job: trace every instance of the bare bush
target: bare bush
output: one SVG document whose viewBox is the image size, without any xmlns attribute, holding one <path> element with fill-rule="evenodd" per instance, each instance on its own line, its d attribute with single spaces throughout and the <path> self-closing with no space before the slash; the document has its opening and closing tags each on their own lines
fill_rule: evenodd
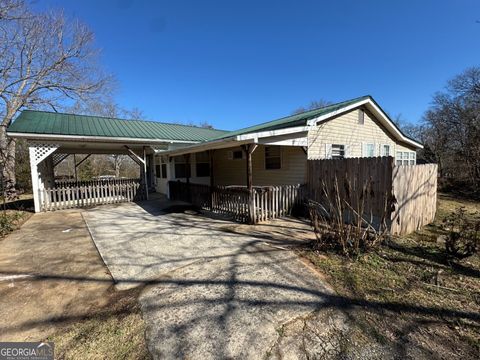
<svg viewBox="0 0 480 360">
<path fill-rule="evenodd" d="M 361 191 L 352 192 L 352 185 L 348 179 L 344 179 L 341 184 L 336 176 L 330 189 L 323 181 L 322 188 L 323 196 L 320 202 L 309 200 L 309 213 L 316 237 L 314 247 L 321 250 L 334 250 L 346 256 L 355 258 L 362 253 L 377 247 L 389 234 L 387 223 L 394 199 L 387 194 L 375 194 L 372 185 L 372 179 L 370 179 L 361 187 Z M 375 196 L 381 196 L 384 200 L 384 211 L 380 217 L 374 215 L 369 209 L 369 203 Z"/>
<path fill-rule="evenodd" d="M 476 253 L 480 248 L 480 216 L 479 212 L 468 214 L 464 207 L 460 207 L 454 212 L 448 216 L 443 221 L 443 230 L 447 232 L 447 237 L 445 243 L 445 249 L 448 255 L 460 259 L 468 257 Z"/>
</svg>

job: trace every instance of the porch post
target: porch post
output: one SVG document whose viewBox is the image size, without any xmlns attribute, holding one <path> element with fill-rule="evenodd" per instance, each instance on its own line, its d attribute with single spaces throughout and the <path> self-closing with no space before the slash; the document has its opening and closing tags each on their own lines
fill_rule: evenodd
<svg viewBox="0 0 480 360">
<path fill-rule="evenodd" d="M 184 154 L 185 164 L 185 169 L 186 175 L 185 173 L 186 178 L 187 192 L 187 201 L 190 202 L 191 202 L 191 193 L 189 184 L 190 182 L 191 165 L 190 162 L 190 154 Z"/>
<path fill-rule="evenodd" d="M 214 185 L 214 150 L 209 150 L 210 168 L 210 187 L 213 187 Z"/>
<path fill-rule="evenodd" d="M 145 192 L 145 199 L 148 200 L 148 188 L 147 171 L 147 163 L 146 152 L 146 148 L 147 147 L 143 146 L 143 181 Z"/>
<path fill-rule="evenodd" d="M 189 184 L 190 180 L 191 167 L 190 160 L 190 154 L 184 154 L 185 163 L 186 177 L 186 183 Z"/>
<path fill-rule="evenodd" d="M 74 162 L 74 171 L 75 181 L 78 181 L 77 170 L 76 154 L 73 154 Z"/>
<path fill-rule="evenodd" d="M 214 184 L 214 150 L 209 150 L 209 158 L 210 164 L 209 168 L 210 176 L 210 210 L 213 211 L 214 201 L 213 196 L 214 190 L 213 192 Z"/>
<path fill-rule="evenodd" d="M 252 165 L 252 154 L 255 150 L 257 148 L 257 144 L 248 144 L 244 145 L 241 145 L 246 155 L 246 180 L 248 192 L 249 196 L 248 195 L 249 203 L 249 221 L 252 225 L 254 222 L 254 215 L 255 211 L 254 206 L 253 186 Z"/>
</svg>

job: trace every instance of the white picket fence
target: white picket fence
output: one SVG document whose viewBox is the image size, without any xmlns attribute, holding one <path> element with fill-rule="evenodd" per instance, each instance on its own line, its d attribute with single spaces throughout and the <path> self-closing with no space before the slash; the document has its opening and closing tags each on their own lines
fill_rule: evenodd
<svg viewBox="0 0 480 360">
<path fill-rule="evenodd" d="M 304 199 L 306 189 L 304 185 L 296 184 L 298 185 L 290 185 L 272 186 L 257 188 L 253 188 L 253 212 L 252 217 L 253 223 L 256 223 L 289 215 L 291 215 L 293 209 L 296 205 L 300 205 Z"/>
<path fill-rule="evenodd" d="M 110 180 L 102 182 L 80 184 L 76 183 L 68 184 L 57 184 L 55 188 L 46 188 L 40 191 L 41 211 L 52 211 L 73 208 L 88 207 L 105 204 L 128 202 L 145 199 L 145 192 L 139 180 L 135 179 L 124 180 Z"/>
<path fill-rule="evenodd" d="M 301 204 L 304 200 L 306 189 L 306 185 L 290 185 L 254 187 L 251 194 L 245 186 L 219 186 L 211 187 L 207 185 L 169 181 L 169 188 L 170 198 L 173 200 L 179 200 L 191 203 L 199 207 L 213 212 L 231 217 L 237 221 L 247 223 L 256 223 L 290 215 L 294 207 Z"/>
</svg>

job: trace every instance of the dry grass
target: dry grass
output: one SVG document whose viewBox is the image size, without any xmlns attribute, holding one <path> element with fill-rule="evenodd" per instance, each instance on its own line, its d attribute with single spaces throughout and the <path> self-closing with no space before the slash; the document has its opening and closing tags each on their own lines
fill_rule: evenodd
<svg viewBox="0 0 480 360">
<path fill-rule="evenodd" d="M 75 321 L 48 338 L 48 341 L 53 341 L 55 345 L 56 358 L 61 359 L 151 359 L 145 340 L 145 327 L 137 299 L 139 290 L 120 291 L 112 290 L 108 305 L 103 308 L 93 310 L 89 317 Z"/>
<path fill-rule="evenodd" d="M 399 351 L 401 356 L 453 358 L 476 359 L 480 353 L 480 324 L 477 319 L 480 312 L 480 258 L 478 254 L 461 261 L 451 262 L 445 255 L 440 224 L 443 218 L 460 206 L 465 206 L 468 211 L 480 210 L 480 203 L 454 199 L 442 194 L 439 198 L 437 218 L 433 224 L 420 231 L 405 237 L 396 238 L 376 251 L 363 255 L 358 261 L 353 262 L 334 254 L 309 251 L 304 251 L 303 255 L 319 268 L 329 277 L 329 281 L 339 294 L 352 298 L 380 304 L 377 309 L 370 309 L 356 312 L 354 316 L 362 332 L 386 344 L 392 345 Z M 465 316 L 449 316 L 451 311 L 465 312 Z M 390 304 L 398 305 L 398 310 Z M 425 310 L 415 311 L 419 308 Z"/>
</svg>

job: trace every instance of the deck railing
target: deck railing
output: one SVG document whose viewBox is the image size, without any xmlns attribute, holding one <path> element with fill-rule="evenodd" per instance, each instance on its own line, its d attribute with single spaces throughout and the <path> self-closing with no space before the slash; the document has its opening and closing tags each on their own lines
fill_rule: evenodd
<svg viewBox="0 0 480 360">
<path fill-rule="evenodd" d="M 217 186 L 211 187 L 206 185 L 169 181 L 169 192 L 171 200 L 179 200 L 188 202 L 203 209 L 230 217 L 237 221 L 245 223 L 256 223 L 290 215 L 295 206 L 300 204 L 303 200 L 305 189 L 304 185 L 288 185 L 276 186 L 254 187 L 251 194 L 246 187 L 238 186 Z"/>
<path fill-rule="evenodd" d="M 40 191 L 41 211 L 51 211 L 72 208 L 86 207 L 107 204 L 136 201 L 145 199 L 145 190 L 139 179 L 111 179 L 107 180 L 77 181 L 56 181 L 54 188 L 46 188 Z"/>
</svg>

